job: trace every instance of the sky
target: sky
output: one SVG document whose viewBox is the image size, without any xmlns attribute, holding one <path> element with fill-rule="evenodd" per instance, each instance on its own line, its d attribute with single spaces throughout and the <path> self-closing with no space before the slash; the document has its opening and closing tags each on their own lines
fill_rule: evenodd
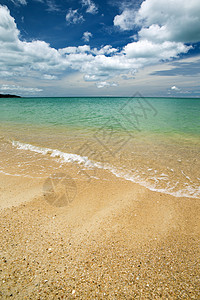
<svg viewBox="0 0 200 300">
<path fill-rule="evenodd" d="M 157 97 L 200 97 L 200 0 L 194 0 L 83 0 L 0 0 L 0 93 L 36 97 L 99 96 L 132 96 L 139 92 L 142 96 Z"/>
</svg>

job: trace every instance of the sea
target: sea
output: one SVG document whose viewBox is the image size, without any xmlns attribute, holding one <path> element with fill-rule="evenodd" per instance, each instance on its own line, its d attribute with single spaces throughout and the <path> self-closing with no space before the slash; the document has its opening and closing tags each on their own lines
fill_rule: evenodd
<svg viewBox="0 0 200 300">
<path fill-rule="evenodd" d="M 49 98 L 0 98 L 0 173 L 9 176 L 16 176 L 45 179 L 54 174 L 66 174 L 76 181 L 78 177 L 89 184 L 93 180 L 109 180 L 114 177 L 140 184 L 151 190 L 172 195 L 176 197 L 200 198 L 200 98 L 144 98 L 139 94 L 134 97 L 83 97 Z"/>
</svg>

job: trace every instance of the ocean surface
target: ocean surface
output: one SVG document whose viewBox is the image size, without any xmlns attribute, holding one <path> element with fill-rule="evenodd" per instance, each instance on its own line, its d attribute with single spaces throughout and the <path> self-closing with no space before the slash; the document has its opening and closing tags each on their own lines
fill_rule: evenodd
<svg viewBox="0 0 200 300">
<path fill-rule="evenodd" d="M 200 98 L 143 98 L 138 93 L 138 97 L 130 98 L 28 98 L 0 99 L 0 173 L 10 176 L 18 176 L 44 178 L 55 173 L 67 173 L 75 180 L 77 176 L 88 182 L 101 179 L 107 180 L 106 172 L 120 178 L 138 183 L 152 190 L 169 194 L 179 197 L 187 197 L 200 198 Z"/>
</svg>

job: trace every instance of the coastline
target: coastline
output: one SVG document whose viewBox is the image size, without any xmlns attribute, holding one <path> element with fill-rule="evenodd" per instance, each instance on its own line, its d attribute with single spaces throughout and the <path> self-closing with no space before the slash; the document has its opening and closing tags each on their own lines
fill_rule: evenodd
<svg viewBox="0 0 200 300">
<path fill-rule="evenodd" d="M 0 94 L 0 98 L 21 98 L 21 96 L 14 95 L 8 94 Z"/>
<path fill-rule="evenodd" d="M 145 188 L 131 182 L 112 177 L 107 180 L 95 180 L 67 206 L 57 207 L 49 204 L 48 199 L 41 194 L 42 181 L 31 181 L 20 178 L 21 185 L 17 184 L 18 179 L 2 175 L 4 182 L 1 195 L 7 196 L 7 208 L 1 209 L 1 213 L 2 269 L 2 276 L 1 295 L 3 299 L 9 296 L 19 299 L 26 297 L 37 299 L 59 299 L 63 297 L 72 298 L 125 299 L 129 298 L 144 299 L 150 298 L 159 299 L 173 298 L 198 299 L 200 294 L 198 282 L 199 267 L 198 263 L 199 259 L 200 207 L 198 199 L 178 198 L 164 194 L 150 191 Z M 17 197 L 21 191 L 24 197 Z M 23 199 L 28 201 L 23 203 L 18 201 Z M 8 194 L 12 187 L 12 194 Z M 28 190 L 29 197 L 25 197 Z"/>
<path fill-rule="evenodd" d="M 13 0 L 0 2 L 0 80 L 0 285 L 0 300 L 77 300 L 200 300 L 200 67 L 200 0 L 167 1 L 145 0 L 119 1 L 81 0 L 77 1 L 37 0 Z"/>
<path fill-rule="evenodd" d="M 103 299 L 198 299 L 200 295 L 199 284 L 199 243 L 200 238 L 199 169 L 199 137 L 197 116 L 200 106 L 196 101 L 192 102 L 175 100 L 169 103 L 162 100 L 150 100 L 159 113 L 156 119 L 153 115 L 142 115 L 137 101 L 124 98 L 115 100 L 105 98 L 102 102 L 97 99 L 78 99 L 74 102 L 67 98 L 57 102 L 53 99 L 28 99 L 19 101 L 5 100 L 1 101 L 0 144 L 0 196 L 1 282 L 0 297 L 4 299 L 12 297 L 16 299 L 60 299 L 64 298 Z M 135 128 L 131 118 L 123 118 L 129 114 L 128 107 L 135 108 L 138 115 L 139 128 Z M 126 105 L 126 113 L 121 114 L 122 103 Z"/>
</svg>

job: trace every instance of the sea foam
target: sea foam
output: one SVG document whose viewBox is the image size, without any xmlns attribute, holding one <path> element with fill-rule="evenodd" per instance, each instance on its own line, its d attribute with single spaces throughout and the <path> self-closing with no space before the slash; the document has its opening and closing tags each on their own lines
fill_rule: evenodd
<svg viewBox="0 0 200 300">
<path fill-rule="evenodd" d="M 146 180 L 142 179 L 140 175 L 131 173 L 127 170 L 120 170 L 108 164 L 104 164 L 90 160 L 87 156 L 81 156 L 77 154 L 63 152 L 59 150 L 55 149 L 45 148 L 40 147 L 29 144 L 22 143 L 17 141 L 12 141 L 12 145 L 18 149 L 22 150 L 26 150 L 30 151 L 44 155 L 49 155 L 53 158 L 58 158 L 63 163 L 76 163 L 81 164 L 85 167 L 89 169 L 94 168 L 103 169 L 108 171 L 115 176 L 141 185 L 152 191 L 168 194 L 176 197 L 180 197 L 199 198 L 200 196 L 200 187 L 194 188 L 190 186 L 187 186 L 179 190 L 175 190 L 175 189 L 179 183 L 178 180 L 173 186 L 169 186 L 170 181 L 166 188 L 160 188 L 156 187 L 156 184 L 151 184 Z M 162 174 L 164 177 L 157 177 L 155 181 L 164 180 L 166 179 L 166 174 Z"/>
</svg>

